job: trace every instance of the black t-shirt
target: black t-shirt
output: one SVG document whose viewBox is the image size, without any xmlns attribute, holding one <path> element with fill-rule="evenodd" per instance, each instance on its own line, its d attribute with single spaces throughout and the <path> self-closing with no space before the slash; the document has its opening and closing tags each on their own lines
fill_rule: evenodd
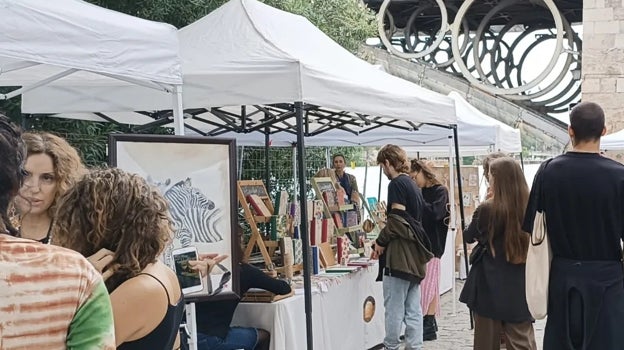
<svg viewBox="0 0 624 350">
<path fill-rule="evenodd" d="M 389 213 L 392 208 L 392 204 L 396 203 L 404 205 L 406 208 L 406 212 L 410 214 L 415 220 L 422 221 L 422 216 L 424 204 L 424 200 L 421 191 L 413 180 L 406 174 L 401 174 L 390 181 L 388 188 L 388 195 L 387 212 Z"/>
<path fill-rule="evenodd" d="M 525 231 L 532 232 L 535 211 L 542 209 L 545 215 L 547 228 L 553 256 L 577 260 L 620 260 L 622 256 L 621 242 L 624 231 L 624 165 L 594 153 L 569 152 L 551 160 L 546 166 L 542 165 L 536 174 L 523 225 Z M 538 195 L 537 190 L 541 185 L 542 196 Z"/>
<path fill-rule="evenodd" d="M 447 189 L 441 185 L 435 185 L 430 187 L 425 187 L 421 189 L 424 200 L 424 212 L 422 224 L 432 244 L 432 252 L 436 258 L 440 258 L 444 253 L 448 229 L 448 220 L 449 212 L 446 207 L 449 203 L 449 198 Z"/>
</svg>

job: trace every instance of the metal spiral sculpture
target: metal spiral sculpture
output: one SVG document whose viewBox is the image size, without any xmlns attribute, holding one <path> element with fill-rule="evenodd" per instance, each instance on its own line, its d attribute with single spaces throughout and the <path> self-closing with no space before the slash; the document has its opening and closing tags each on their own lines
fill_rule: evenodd
<svg viewBox="0 0 624 350">
<path fill-rule="evenodd" d="M 399 29 L 389 7 L 394 0 L 384 0 L 379 9 L 378 30 L 381 42 L 394 55 L 410 60 L 422 60 L 442 70 L 463 76 L 474 86 L 494 95 L 501 95 L 544 113 L 552 114 L 565 112 L 570 104 L 580 99 L 581 39 L 558 9 L 553 0 L 479 0 L 481 6 L 487 2 L 491 7 L 478 22 L 468 14 L 475 0 L 465 0 L 458 9 L 449 1 L 440 0 L 418 1 L 410 8 L 411 14 L 400 13 L 406 20 L 404 26 Z M 527 58 L 545 43 L 554 41 L 555 47 L 552 56 L 544 59 L 544 68 L 536 78 L 527 82 Z M 552 15 L 552 20 L 525 22 L 526 16 L 508 16 L 508 8 L 527 4 L 543 6 Z M 424 14 L 437 9 L 440 14 L 436 22 L 419 28 Z M 500 21 L 498 25 L 491 24 L 494 17 Z M 554 23 L 554 28 L 544 24 L 545 22 Z M 502 17 L 506 24 L 499 24 Z"/>
</svg>

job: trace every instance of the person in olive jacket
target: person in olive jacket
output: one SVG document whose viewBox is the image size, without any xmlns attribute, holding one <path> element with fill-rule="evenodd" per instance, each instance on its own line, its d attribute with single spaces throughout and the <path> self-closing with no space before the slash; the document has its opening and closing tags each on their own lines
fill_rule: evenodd
<svg viewBox="0 0 624 350">
<path fill-rule="evenodd" d="M 380 258 L 380 277 L 382 277 L 385 313 L 385 330 L 384 347 L 391 350 L 399 349 L 401 328 L 405 323 L 405 339 L 406 349 L 423 349 L 423 319 L 420 301 L 420 283 L 425 275 L 427 261 L 434 255 L 426 248 L 430 246 L 421 223 L 424 203 L 421 191 L 407 173 L 409 169 L 409 163 L 406 152 L 396 145 L 386 145 L 379 150 L 377 160 L 386 176 L 391 180 L 388 189 L 388 217 L 386 225 L 376 240 L 375 253 Z"/>
</svg>

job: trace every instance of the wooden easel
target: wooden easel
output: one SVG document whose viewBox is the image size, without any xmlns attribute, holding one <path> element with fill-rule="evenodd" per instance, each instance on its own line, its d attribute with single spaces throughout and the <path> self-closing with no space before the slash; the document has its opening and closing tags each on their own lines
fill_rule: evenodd
<svg viewBox="0 0 624 350">
<path fill-rule="evenodd" d="M 243 208 L 245 217 L 252 231 L 250 239 L 244 252 L 245 259 L 249 259 L 254 248 L 257 245 L 266 265 L 267 269 L 272 269 L 273 263 L 271 256 L 268 251 L 264 240 L 258 228 L 257 223 L 265 223 L 270 222 L 272 216 L 258 216 L 254 215 L 247 200 L 247 196 L 253 194 L 258 195 L 272 214 L 274 213 L 274 208 L 263 181 L 259 180 L 239 180 L 237 183 L 237 193 L 239 202 Z M 277 246 L 276 242 L 272 242 L 272 252 Z"/>
</svg>

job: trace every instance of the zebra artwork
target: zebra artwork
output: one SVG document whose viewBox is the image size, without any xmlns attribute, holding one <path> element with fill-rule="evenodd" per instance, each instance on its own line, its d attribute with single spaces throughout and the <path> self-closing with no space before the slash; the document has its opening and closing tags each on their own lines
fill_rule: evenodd
<svg viewBox="0 0 624 350">
<path fill-rule="evenodd" d="M 156 182 L 149 178 L 148 181 L 160 189 L 168 203 L 171 216 L 174 226 L 176 230 L 175 237 L 180 243 L 182 247 L 190 246 L 194 243 L 215 243 L 223 240 L 223 236 L 219 231 L 217 226 L 223 215 L 222 209 L 216 207 L 215 203 L 207 198 L 198 188 L 192 186 L 192 182 L 190 178 L 180 181 L 169 187 L 171 182 L 169 178 L 164 182 Z"/>
</svg>

